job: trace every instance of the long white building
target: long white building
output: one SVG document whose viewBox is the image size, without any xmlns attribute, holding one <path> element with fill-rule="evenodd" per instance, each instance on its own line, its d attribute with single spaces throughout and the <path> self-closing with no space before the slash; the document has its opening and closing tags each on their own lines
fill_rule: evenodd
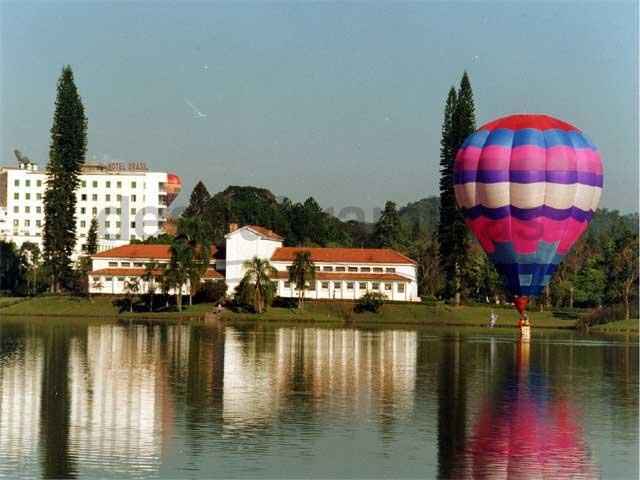
<svg viewBox="0 0 640 480">
<path fill-rule="evenodd" d="M 92 219 L 96 218 L 98 222 L 98 237 L 99 251 L 127 244 L 134 239 L 143 239 L 160 233 L 166 220 L 168 208 L 179 192 L 181 184 L 178 176 L 172 173 L 148 171 L 143 163 L 113 163 L 109 164 L 85 164 L 79 177 L 80 185 L 76 193 L 76 240 L 75 252 L 80 253 L 84 247 Z M 45 220 L 44 213 L 44 200 L 47 178 L 46 172 L 39 169 L 35 163 L 21 161 L 15 166 L 0 166 L 0 240 L 12 241 L 19 246 L 26 241 L 35 243 L 42 247 L 42 234 Z"/>
<path fill-rule="evenodd" d="M 272 280 L 275 284 L 277 296 L 291 298 L 298 297 L 299 292 L 288 279 L 288 270 L 299 251 L 309 251 L 316 270 L 316 279 L 305 291 L 305 298 L 317 299 L 356 300 L 368 292 L 380 292 L 390 300 L 415 302 L 420 300 L 418 295 L 416 262 L 396 251 L 388 249 L 283 247 L 283 238 L 262 226 L 248 225 L 240 228 L 232 224 L 225 238 L 224 248 L 214 249 L 210 267 L 205 280 L 225 279 L 228 287 L 228 294 L 231 295 L 246 273 L 245 262 L 255 257 L 268 260 L 277 271 Z M 153 259 L 167 264 L 170 256 L 167 245 L 130 245 L 99 253 L 93 257 L 93 270 L 90 274 L 89 284 L 92 293 L 124 294 L 127 282 L 136 277 L 141 284 L 141 291 L 146 292 L 146 285 L 141 279 L 145 265 Z"/>
</svg>

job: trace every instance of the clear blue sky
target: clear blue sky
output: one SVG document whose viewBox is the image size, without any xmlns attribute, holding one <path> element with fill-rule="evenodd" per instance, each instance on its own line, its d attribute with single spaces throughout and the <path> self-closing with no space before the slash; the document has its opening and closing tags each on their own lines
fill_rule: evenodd
<svg viewBox="0 0 640 480">
<path fill-rule="evenodd" d="M 439 144 L 443 102 L 449 87 L 468 69 L 474 90 L 479 124 L 515 111 L 553 114 L 582 128 L 601 149 L 605 166 L 605 190 L 602 206 L 635 212 L 638 199 L 638 11 L 636 2 L 582 2 L 384 3 L 162 3 L 1 2 L 1 163 L 13 162 L 12 148 L 18 148 L 44 166 L 46 162 L 56 82 L 63 64 L 72 64 L 89 119 L 89 158 L 147 162 L 153 169 L 176 171 L 183 179 L 185 190 L 178 202 L 185 203 L 195 182 L 201 178 L 213 193 L 231 184 L 263 186 L 297 201 L 313 195 L 323 207 L 359 206 L 369 212 L 389 199 L 401 204 L 437 193 Z M 208 116 L 198 119 L 187 101 Z"/>
</svg>

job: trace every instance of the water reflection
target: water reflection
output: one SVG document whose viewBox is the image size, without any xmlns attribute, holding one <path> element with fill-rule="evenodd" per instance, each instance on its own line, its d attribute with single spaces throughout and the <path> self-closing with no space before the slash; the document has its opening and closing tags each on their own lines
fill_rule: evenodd
<svg viewBox="0 0 640 480">
<path fill-rule="evenodd" d="M 637 344 L 595 346 L 543 339 L 530 344 L 516 343 L 512 337 L 476 337 L 453 332 L 438 334 L 417 330 L 365 330 L 361 329 L 237 327 L 208 325 L 106 324 L 73 327 L 60 323 L 0 322 L 0 476 L 14 477 L 17 472 L 48 478 L 121 477 L 250 476 L 280 477 L 285 470 L 290 476 L 489 478 L 543 476 L 590 477 L 601 473 L 637 473 L 637 432 L 633 427 L 638 417 Z M 589 436 L 596 439 L 595 450 L 614 444 L 619 462 L 612 463 L 606 455 L 594 455 Z"/>
</svg>

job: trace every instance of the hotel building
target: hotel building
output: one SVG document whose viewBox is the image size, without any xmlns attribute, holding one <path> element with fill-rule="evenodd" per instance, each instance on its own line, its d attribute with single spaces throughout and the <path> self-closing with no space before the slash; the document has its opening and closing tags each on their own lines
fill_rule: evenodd
<svg viewBox="0 0 640 480">
<path fill-rule="evenodd" d="M 80 184 L 76 192 L 76 254 L 80 253 L 84 247 L 92 219 L 96 218 L 98 222 L 98 245 L 99 251 L 127 244 L 133 239 L 143 239 L 160 233 L 167 218 L 167 209 L 180 191 L 180 178 L 174 174 L 148 171 L 144 163 L 85 164 L 79 178 Z M 20 157 L 17 166 L 0 167 L 0 240 L 12 241 L 19 246 L 25 242 L 33 242 L 42 247 L 42 238 L 44 223 L 44 200 L 47 178 L 46 172 L 40 170 L 36 164 Z"/>
<path fill-rule="evenodd" d="M 224 249 L 214 249 L 210 267 L 205 280 L 225 279 L 228 287 L 228 295 L 232 295 L 235 289 L 245 275 L 244 263 L 254 257 L 268 260 L 278 272 L 272 280 L 275 284 L 277 297 L 298 298 L 299 292 L 288 279 L 288 270 L 298 252 L 305 251 L 310 253 L 316 269 L 316 280 L 305 289 L 305 298 L 316 299 L 356 300 L 368 292 L 380 292 L 390 300 L 418 302 L 420 298 L 417 289 L 417 269 L 416 262 L 396 251 L 388 249 L 283 247 L 283 238 L 270 230 L 260 226 L 248 225 L 240 228 L 232 224 L 226 237 Z M 152 259 L 167 264 L 170 258 L 167 245 L 130 245 L 99 253 L 93 257 L 93 270 L 90 274 L 89 284 L 92 293 L 123 294 L 129 277 L 137 277 L 140 282 L 146 263 Z M 142 282 L 141 291 L 146 291 L 146 285 Z"/>
</svg>

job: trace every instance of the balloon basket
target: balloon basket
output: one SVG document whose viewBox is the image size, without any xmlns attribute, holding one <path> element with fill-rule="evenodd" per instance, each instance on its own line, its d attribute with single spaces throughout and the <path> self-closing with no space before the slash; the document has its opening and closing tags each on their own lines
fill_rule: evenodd
<svg viewBox="0 0 640 480">
<path fill-rule="evenodd" d="M 530 340 L 531 332 L 531 326 L 529 325 L 522 325 L 519 327 L 520 333 L 520 338 L 524 341 L 528 341 Z"/>
</svg>

